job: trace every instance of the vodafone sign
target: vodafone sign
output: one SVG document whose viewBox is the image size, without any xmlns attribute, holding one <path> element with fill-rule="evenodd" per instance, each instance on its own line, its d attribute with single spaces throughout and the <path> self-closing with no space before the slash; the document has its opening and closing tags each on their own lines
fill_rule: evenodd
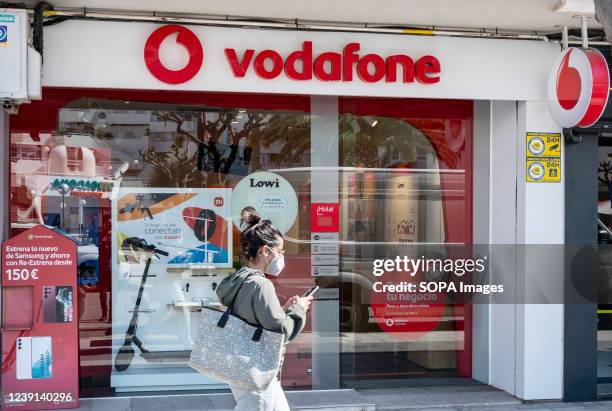
<svg viewBox="0 0 612 411">
<path fill-rule="evenodd" d="M 149 71 L 159 80 L 169 84 L 181 84 L 193 78 L 198 72 L 202 66 L 203 62 L 203 49 L 199 40 L 195 34 L 187 28 L 177 25 L 167 25 L 156 30 L 150 35 L 145 44 L 144 51 L 144 57 L 145 63 Z M 176 43 L 184 47 L 187 51 L 189 56 L 188 63 L 181 70 L 172 70 L 165 67 L 161 61 L 159 52 L 161 44 L 167 37 L 177 32 Z"/>
<path fill-rule="evenodd" d="M 560 51 L 558 44 L 541 41 L 367 33 L 226 27 L 195 25 L 161 25 L 145 22 L 118 22 L 87 20 L 71 20 L 45 28 L 46 49 L 42 80 L 44 87 L 65 87 L 224 93 L 254 93 L 296 95 L 340 96 L 521 101 L 547 101 L 547 92 L 542 79 L 548 78 L 550 70 Z"/>
<path fill-rule="evenodd" d="M 313 54 L 313 41 L 303 41 L 300 48 L 293 51 L 284 57 L 281 53 L 271 49 L 258 50 L 250 48 L 240 50 L 228 47 L 224 49 L 224 56 L 207 57 L 225 59 L 226 67 L 235 78 L 243 78 L 252 71 L 262 80 L 272 80 L 282 76 L 294 81 L 307 81 L 315 79 L 325 82 L 351 82 L 356 77 L 365 83 L 388 82 L 434 84 L 440 81 L 441 64 L 436 57 L 429 55 L 422 56 L 416 60 L 405 54 L 396 54 L 384 57 L 374 53 L 360 54 L 361 45 L 357 42 L 348 43 L 339 51 L 329 51 Z M 169 84 L 182 84 L 194 78 L 203 68 L 204 56 L 202 43 L 194 33 L 185 27 L 177 25 L 168 25 L 156 29 L 148 38 L 144 47 L 144 61 L 150 73 L 160 81 Z M 167 69 L 161 61 L 159 52 L 161 44 L 167 37 L 176 33 L 176 43 L 185 48 L 189 56 L 187 64 L 180 70 Z"/>
<path fill-rule="evenodd" d="M 554 64 L 548 80 L 548 96 L 549 106 L 552 116 L 558 124 L 565 128 L 578 127 L 588 127 L 594 124 L 601 116 L 607 104 L 610 85 L 609 71 L 605 57 L 596 49 L 568 48 L 562 52 Z"/>
</svg>

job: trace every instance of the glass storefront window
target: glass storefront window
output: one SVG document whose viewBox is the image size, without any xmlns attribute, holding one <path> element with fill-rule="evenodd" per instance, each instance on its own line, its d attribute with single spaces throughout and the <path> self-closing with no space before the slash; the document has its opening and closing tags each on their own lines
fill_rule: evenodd
<svg viewBox="0 0 612 411">
<path fill-rule="evenodd" d="M 408 306 L 373 299 L 372 259 L 394 256 L 425 243 L 469 243 L 471 239 L 471 102 L 331 98 L 333 110 L 323 119 L 315 98 L 288 96 L 215 95 L 207 99 L 174 93 L 75 92 L 53 111 L 41 106 L 47 118 L 54 113 L 57 124 L 44 130 L 13 129 L 11 136 L 11 210 L 12 236 L 35 223 L 52 226 L 78 242 L 81 388 L 84 395 L 128 391 L 220 388 L 219 384 L 191 370 L 187 364 L 201 305 L 218 306 L 214 288 L 223 277 L 239 266 L 239 210 L 247 204 L 276 218 L 285 236 L 286 268 L 275 284 L 281 303 L 315 284 L 322 287 L 303 334 L 288 349 L 281 376 L 284 387 L 326 389 L 374 383 L 382 379 L 404 379 L 423 376 L 470 375 L 469 310 L 465 307 L 440 304 L 419 307 L 416 314 Z M 320 251 L 312 221 L 312 206 L 324 192 L 337 194 L 339 225 L 331 252 Z M 122 355 L 146 265 L 146 256 L 138 251 L 135 236 L 170 254 L 151 261 L 138 310 L 137 340 L 127 340 L 135 354 Z M 276 186 L 280 189 L 267 197 L 249 197 L 256 189 Z M 332 178 L 320 180 L 314 176 L 322 170 Z"/>
<path fill-rule="evenodd" d="M 466 314 L 463 306 L 436 304 L 415 304 L 409 301 L 395 301 L 372 292 L 375 281 L 403 281 L 405 274 L 377 278 L 372 273 L 372 260 L 407 255 L 416 258 L 424 244 L 469 243 L 471 218 L 468 201 L 470 185 L 469 145 L 471 141 L 471 114 L 469 109 L 459 104 L 423 103 L 388 100 L 345 99 L 341 101 L 340 134 L 342 182 L 341 197 L 343 215 L 342 236 L 346 241 L 342 249 L 341 270 L 348 279 L 341 284 L 340 304 L 342 339 L 342 375 L 345 386 L 358 387 L 380 379 L 403 379 L 422 376 L 445 376 L 466 375 L 470 349 L 464 343 L 466 336 Z"/>
</svg>

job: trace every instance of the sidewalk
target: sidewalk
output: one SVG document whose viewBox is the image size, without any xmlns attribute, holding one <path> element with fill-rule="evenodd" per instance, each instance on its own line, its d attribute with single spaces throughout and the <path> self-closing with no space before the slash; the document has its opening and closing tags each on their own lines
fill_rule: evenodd
<svg viewBox="0 0 612 411">
<path fill-rule="evenodd" d="M 481 411 L 492 410 L 529 410 L 533 411 L 556 410 L 612 410 L 612 401 L 602 401 L 587 403 L 571 403 L 538 401 L 525 403 L 498 389 L 470 380 L 449 379 L 439 380 L 427 380 L 407 387 L 404 382 L 389 381 L 385 388 L 377 388 L 359 387 L 355 390 L 313 391 L 288 391 L 287 396 L 292 410 L 309 411 L 373 411 L 429 410 L 452 411 L 477 410 Z M 147 396 L 82 399 L 79 410 L 88 411 L 163 411 L 171 410 L 190 411 L 198 410 L 217 411 L 232 411 L 234 403 L 230 393 L 205 394 L 168 394 Z"/>
</svg>

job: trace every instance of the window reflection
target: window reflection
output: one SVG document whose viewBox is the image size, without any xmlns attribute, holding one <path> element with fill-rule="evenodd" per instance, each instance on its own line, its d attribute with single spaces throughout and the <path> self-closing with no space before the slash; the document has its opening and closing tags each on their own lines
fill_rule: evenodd
<svg viewBox="0 0 612 411">
<path fill-rule="evenodd" d="M 463 139 L 469 131 L 469 118 L 453 120 L 436 118 L 439 114 L 431 112 L 424 118 L 394 118 L 378 116 L 348 114 L 339 116 L 341 181 L 341 200 L 344 213 L 342 236 L 346 240 L 341 249 L 341 269 L 344 278 L 340 285 L 340 312 L 342 376 L 345 385 L 351 387 L 365 386 L 376 379 L 403 379 L 407 377 L 457 375 L 464 350 L 464 308 L 441 304 L 413 304 L 376 297 L 372 290 L 374 281 L 405 281 L 400 274 L 377 278 L 372 275 L 372 260 L 379 258 L 392 258 L 405 255 L 416 257 L 425 243 L 465 242 L 470 228 L 465 223 L 466 173 L 456 165 L 462 158 L 465 145 L 447 137 L 459 135 Z M 360 112 L 358 103 L 353 106 L 348 102 L 350 111 Z"/>
<path fill-rule="evenodd" d="M 316 277 L 312 258 L 311 207 L 313 196 L 311 158 L 326 154 L 311 146 L 311 113 L 283 108 L 286 103 L 257 103 L 266 109 L 239 106 L 249 98 L 236 97 L 216 106 L 84 98 L 72 101 L 59 110 L 55 132 L 32 135 L 15 131 L 11 136 L 11 235 L 38 223 L 52 227 L 78 242 L 78 264 L 81 380 L 82 390 L 140 390 L 138 375 L 150 375 L 157 385 L 216 387 L 215 382 L 200 378 L 185 364 L 198 316 L 192 305 L 176 306 L 175 301 L 188 301 L 188 297 L 213 298 L 218 277 L 185 269 L 153 269 L 147 282 L 137 334 L 150 351 L 176 354 L 156 357 L 136 355 L 127 371 L 120 373 L 113 368 L 114 357 L 125 335 L 142 272 L 142 261 L 130 261 L 133 274 L 120 276 L 113 243 L 113 197 L 118 187 L 167 195 L 167 190 L 183 193 L 205 189 L 232 189 L 246 176 L 257 171 L 271 171 L 287 179 L 297 196 L 297 217 L 286 233 L 286 270 L 275 282 L 280 301 L 303 292 L 316 282 L 327 294 L 320 306 L 336 307 L 317 318 L 319 328 L 324 320 L 338 320 L 334 332 L 318 332 L 311 317 L 303 335 L 289 347 L 283 370 L 283 386 L 300 388 L 321 387 L 312 360 L 321 341 L 336 343 L 341 386 L 351 387 L 374 380 L 427 376 L 461 375 L 466 355 L 465 308 L 453 306 L 430 307 L 411 317 L 401 308 L 393 309 L 372 301 L 372 259 L 393 257 L 420 243 L 469 242 L 471 230 L 470 179 L 471 108 L 469 102 L 413 102 L 391 100 L 369 101 L 364 110 L 361 99 L 344 99 L 338 118 L 338 145 L 339 157 L 337 162 L 340 229 L 338 236 L 338 275 Z M 239 267 L 237 227 L 233 227 L 232 264 Z M 232 269 L 217 270 L 220 277 Z"/>
</svg>

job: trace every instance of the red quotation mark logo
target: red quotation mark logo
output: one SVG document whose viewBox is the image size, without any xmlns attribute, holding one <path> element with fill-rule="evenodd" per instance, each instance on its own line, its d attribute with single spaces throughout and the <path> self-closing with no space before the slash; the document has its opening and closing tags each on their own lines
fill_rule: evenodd
<svg viewBox="0 0 612 411">
<path fill-rule="evenodd" d="M 203 63 L 203 48 L 197 36 L 191 31 L 183 26 L 175 25 L 166 25 L 155 30 L 146 41 L 144 52 L 145 63 L 148 69 L 154 77 L 163 82 L 170 84 L 179 84 L 187 82 L 195 76 L 201 68 Z M 184 47 L 187 51 L 189 55 L 189 59 L 186 65 L 182 69 L 176 70 L 169 69 L 162 64 L 159 54 L 160 47 L 163 41 L 170 35 L 177 33 L 176 42 Z"/>
<path fill-rule="evenodd" d="M 582 86 L 580 73 L 577 69 L 569 66 L 569 61 L 573 50 L 570 50 L 564 57 L 560 66 L 557 79 L 557 98 L 561 106 L 566 110 L 572 110 L 577 104 L 581 94 Z"/>
</svg>

